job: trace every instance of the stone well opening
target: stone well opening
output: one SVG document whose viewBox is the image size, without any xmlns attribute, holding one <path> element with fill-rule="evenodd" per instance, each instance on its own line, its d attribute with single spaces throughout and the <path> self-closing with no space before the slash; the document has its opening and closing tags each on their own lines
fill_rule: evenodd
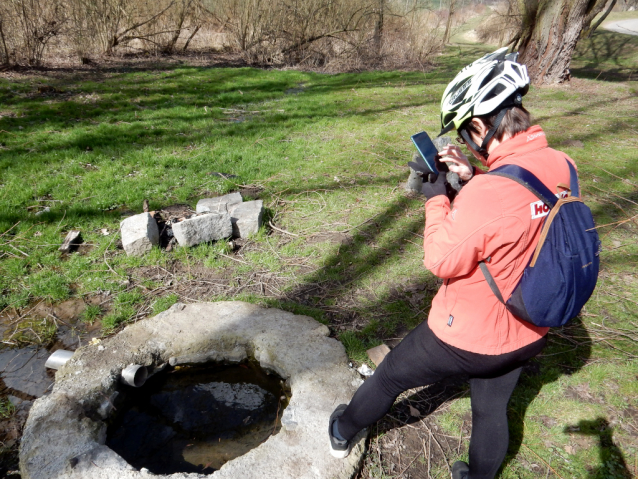
<svg viewBox="0 0 638 479">
<path fill-rule="evenodd" d="M 210 474 L 221 468 L 225 463 L 243 455 L 264 442 L 281 429 L 281 417 L 290 399 L 290 391 L 280 377 L 261 368 L 256 361 L 246 361 L 239 364 L 212 363 L 169 367 L 149 378 L 143 386 L 138 388 L 123 386 L 118 389 L 116 410 L 108 421 L 106 445 L 138 470 L 144 468 L 155 474 L 191 473 Z"/>
<path fill-rule="evenodd" d="M 241 302 L 220 302 L 214 303 L 178 304 L 152 318 L 132 324 L 114 336 L 82 346 L 57 372 L 51 392 L 34 402 L 25 425 L 20 448 L 20 472 L 23 479 L 147 479 L 151 477 L 171 479 L 201 478 L 224 479 L 349 479 L 357 472 L 365 448 L 365 431 L 353 440 L 353 449 L 345 460 L 330 456 L 327 426 L 331 412 L 341 403 L 347 403 L 363 380 L 349 365 L 344 346 L 329 336 L 330 329 L 309 317 Z M 139 389 L 123 384 L 131 368 L 145 368 L 150 376 Z M 231 406 L 226 404 L 224 393 L 229 393 L 236 402 Z M 141 454 L 140 447 L 150 442 L 150 454 Z M 252 374 L 252 380 L 241 379 L 242 374 Z M 291 392 L 281 385 L 281 377 Z"/>
</svg>

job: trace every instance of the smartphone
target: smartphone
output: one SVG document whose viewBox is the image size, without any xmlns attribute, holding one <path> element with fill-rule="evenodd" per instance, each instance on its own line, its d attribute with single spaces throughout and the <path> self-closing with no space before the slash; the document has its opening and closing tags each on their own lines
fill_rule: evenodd
<svg viewBox="0 0 638 479">
<path fill-rule="evenodd" d="M 411 136 L 411 138 L 422 158 L 433 173 L 438 174 L 439 172 L 436 166 L 435 159 L 439 152 L 426 132 L 423 131 Z"/>
</svg>

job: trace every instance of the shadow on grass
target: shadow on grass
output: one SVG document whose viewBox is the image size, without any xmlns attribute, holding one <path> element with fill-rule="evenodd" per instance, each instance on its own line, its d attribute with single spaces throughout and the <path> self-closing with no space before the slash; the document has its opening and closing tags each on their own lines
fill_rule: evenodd
<svg viewBox="0 0 638 479">
<path fill-rule="evenodd" d="M 573 60 L 574 64 L 571 68 L 572 75 L 577 77 L 595 79 L 604 81 L 617 82 L 638 80 L 635 65 L 627 64 L 627 58 L 638 58 L 638 36 L 628 35 L 606 31 L 596 31 L 590 38 L 579 41 Z"/>
<path fill-rule="evenodd" d="M 593 436 L 598 438 L 598 444 L 600 460 L 601 465 L 592 469 L 588 475 L 588 479 L 610 479 L 608 478 L 629 479 L 634 477 L 630 471 L 620 449 L 613 441 L 613 430 L 608 420 L 602 417 L 599 417 L 594 420 L 589 421 L 585 420 L 580 421 L 577 425 L 566 427 L 564 433 Z"/>
</svg>

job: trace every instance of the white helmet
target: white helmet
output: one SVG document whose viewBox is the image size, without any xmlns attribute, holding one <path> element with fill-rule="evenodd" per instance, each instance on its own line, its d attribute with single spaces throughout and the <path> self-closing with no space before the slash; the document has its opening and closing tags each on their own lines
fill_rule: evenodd
<svg viewBox="0 0 638 479">
<path fill-rule="evenodd" d="M 530 82 L 526 66 L 517 63 L 518 53 L 506 54 L 507 47 L 498 50 L 479 59 L 462 69 L 447 87 L 443 95 L 441 103 L 441 121 L 442 129 L 439 136 L 451 130 L 460 128 L 473 117 L 485 115 L 513 105 L 521 105 L 523 96 L 528 92 Z"/>
</svg>

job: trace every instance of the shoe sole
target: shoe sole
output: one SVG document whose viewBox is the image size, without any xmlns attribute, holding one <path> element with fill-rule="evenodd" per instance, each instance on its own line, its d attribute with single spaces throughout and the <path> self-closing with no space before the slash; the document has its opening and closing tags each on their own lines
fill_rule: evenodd
<svg viewBox="0 0 638 479">
<path fill-rule="evenodd" d="M 332 456 L 338 459 L 342 459 L 347 457 L 349 455 L 350 451 L 350 446 L 348 449 L 344 450 L 336 450 L 332 448 L 332 444 L 330 442 L 330 452 Z"/>
</svg>

